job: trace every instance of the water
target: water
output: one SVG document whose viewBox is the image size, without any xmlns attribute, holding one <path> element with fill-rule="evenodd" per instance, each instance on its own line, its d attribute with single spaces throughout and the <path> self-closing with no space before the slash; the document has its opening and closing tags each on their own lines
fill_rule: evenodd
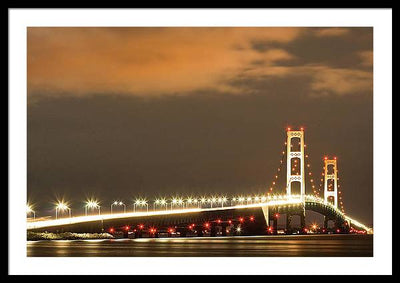
<svg viewBox="0 0 400 283">
<path fill-rule="evenodd" d="M 32 257 L 154 257 L 262 257 L 267 256 L 292 257 L 373 257 L 373 244 L 372 235 L 285 235 L 283 236 L 262 236 L 240 237 L 196 238 L 164 238 L 152 239 L 148 238 L 134 239 L 88 240 L 29 241 L 27 245 L 27 256 Z"/>
</svg>

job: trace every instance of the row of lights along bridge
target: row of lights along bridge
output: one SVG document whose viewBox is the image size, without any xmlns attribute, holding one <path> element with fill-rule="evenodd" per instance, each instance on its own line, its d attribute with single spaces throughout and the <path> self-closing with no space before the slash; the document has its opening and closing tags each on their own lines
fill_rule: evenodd
<svg viewBox="0 0 400 283">
<path fill-rule="evenodd" d="M 239 205 L 246 205 L 265 202 L 271 200 L 276 200 L 285 198 L 285 195 L 270 195 L 266 196 L 262 195 L 263 196 L 250 196 L 244 197 L 242 196 L 230 198 L 224 197 L 214 197 L 208 198 L 204 197 L 200 198 L 172 198 L 167 200 L 167 198 L 157 199 L 152 202 L 152 207 L 153 211 L 162 210 L 168 210 L 198 208 L 204 208 L 223 207 L 228 205 L 232 206 Z M 72 210 L 68 202 L 62 201 L 58 201 L 54 206 L 56 220 L 62 215 L 72 216 Z M 85 215 L 96 213 L 101 214 L 101 210 L 100 201 L 93 199 L 85 201 L 84 210 Z M 149 211 L 149 201 L 145 199 L 137 199 L 132 205 L 133 209 L 132 212 Z M 118 211 L 123 210 L 123 214 L 127 212 L 127 207 L 125 203 L 121 201 L 115 201 L 110 204 L 110 209 L 111 215 L 119 207 Z M 31 215 L 35 220 L 36 214 L 33 205 L 28 203 L 26 207 L 27 215 Z"/>
</svg>

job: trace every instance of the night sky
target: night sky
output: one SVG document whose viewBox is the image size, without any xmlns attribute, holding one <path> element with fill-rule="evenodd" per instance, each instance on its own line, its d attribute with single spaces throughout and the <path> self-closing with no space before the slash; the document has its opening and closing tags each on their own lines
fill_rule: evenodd
<svg viewBox="0 0 400 283">
<path fill-rule="evenodd" d="M 373 149 L 372 28 L 36 28 L 28 28 L 28 199 L 35 205 L 38 216 L 53 215 L 52 202 L 63 196 L 72 204 L 73 213 L 82 214 L 84 198 L 94 196 L 100 200 L 106 212 L 114 199 L 123 199 L 128 205 L 137 197 L 180 196 L 223 194 L 230 196 L 266 193 L 276 173 L 286 137 L 285 129 L 288 125 L 294 128 L 305 127 L 305 140 L 312 170 L 319 185 L 324 156 L 337 156 L 339 175 L 345 211 L 357 220 L 371 225 L 373 213 Z M 283 192 L 286 175 L 282 174 L 275 192 Z M 312 192 L 308 182 L 307 193 Z"/>
</svg>

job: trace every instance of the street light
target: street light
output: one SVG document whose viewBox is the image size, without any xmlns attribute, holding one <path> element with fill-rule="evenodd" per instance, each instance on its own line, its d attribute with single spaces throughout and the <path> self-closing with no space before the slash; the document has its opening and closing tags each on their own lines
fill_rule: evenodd
<svg viewBox="0 0 400 283">
<path fill-rule="evenodd" d="M 95 200 L 89 199 L 91 200 L 87 200 L 85 206 L 85 214 L 87 217 L 88 211 L 88 209 L 98 209 L 98 213 L 100 216 L 101 212 L 101 211 L 99 203 L 97 200 Z"/>
<path fill-rule="evenodd" d="M 32 205 L 30 205 L 29 202 L 26 206 L 26 211 L 27 215 L 31 214 L 32 212 L 33 216 L 33 220 L 35 221 L 35 211 L 33 209 Z"/>
<path fill-rule="evenodd" d="M 147 210 L 148 213 L 148 204 L 147 200 L 142 200 L 140 204 L 142 207 L 145 206 L 146 206 Z"/>
<path fill-rule="evenodd" d="M 210 200 L 209 198 L 210 205 L 211 203 L 211 209 L 213 207 L 213 203 L 216 203 L 217 201 L 218 200 L 214 197 L 213 196 Z"/>
<path fill-rule="evenodd" d="M 177 198 L 173 198 L 171 201 L 171 211 L 173 207 L 174 206 L 176 205 L 178 201 Z"/>
<path fill-rule="evenodd" d="M 56 219 L 58 219 L 58 215 L 60 210 L 61 212 L 67 210 L 69 211 L 69 216 L 71 219 L 71 210 L 68 206 L 67 204 L 62 201 L 59 201 L 56 205 L 55 209 L 56 215 Z"/>
<path fill-rule="evenodd" d="M 183 210 L 184 206 L 184 202 L 183 199 L 179 198 L 181 199 L 178 199 L 178 205 L 180 205 Z"/>
<path fill-rule="evenodd" d="M 165 199 L 161 199 L 160 201 L 160 205 L 163 206 L 165 206 L 166 211 L 168 209 L 168 205 L 166 200 Z"/>
<path fill-rule="evenodd" d="M 206 198 L 203 197 L 200 199 L 199 206 L 200 207 L 206 203 L 207 202 Z"/>
<path fill-rule="evenodd" d="M 219 197 L 218 199 L 218 203 L 220 203 L 222 208 L 223 206 L 224 208 L 224 203 L 228 202 L 227 201 L 227 198 L 225 197 Z"/>
<path fill-rule="evenodd" d="M 186 202 L 187 205 L 186 206 L 187 208 L 193 204 L 194 202 L 192 198 L 190 197 L 189 197 Z"/>
<path fill-rule="evenodd" d="M 247 197 L 247 203 L 248 205 L 250 201 L 251 203 L 252 198 L 251 197 Z"/>
<path fill-rule="evenodd" d="M 110 209 L 112 215 L 113 211 L 113 206 L 123 206 L 124 208 L 124 213 L 126 213 L 126 205 L 121 201 L 115 201 L 111 204 Z"/>
</svg>

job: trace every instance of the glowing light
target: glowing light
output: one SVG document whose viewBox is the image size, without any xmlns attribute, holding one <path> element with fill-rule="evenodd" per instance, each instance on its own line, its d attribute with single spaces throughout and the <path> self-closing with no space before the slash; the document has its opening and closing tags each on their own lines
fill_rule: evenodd
<svg viewBox="0 0 400 283">
<path fill-rule="evenodd" d="M 56 208 L 57 209 L 63 211 L 68 210 L 69 208 L 67 204 L 61 201 L 57 203 Z"/>
<path fill-rule="evenodd" d="M 32 213 L 33 211 L 32 205 L 28 204 L 26 206 L 26 211 L 27 215 L 28 213 Z"/>
<path fill-rule="evenodd" d="M 97 208 L 99 207 L 99 204 L 97 200 L 95 200 L 89 199 L 91 200 L 87 200 L 85 206 L 88 208 L 92 208 L 90 209 Z"/>
<path fill-rule="evenodd" d="M 254 219 L 254 216 L 252 216 L 248 219 L 250 219 L 250 221 L 254 221 L 255 217 Z"/>
</svg>

